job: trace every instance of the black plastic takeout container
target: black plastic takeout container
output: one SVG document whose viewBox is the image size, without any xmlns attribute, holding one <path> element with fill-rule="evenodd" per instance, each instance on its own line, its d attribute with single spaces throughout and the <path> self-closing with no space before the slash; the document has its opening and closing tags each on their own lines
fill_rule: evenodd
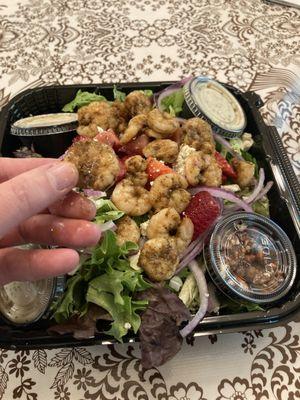
<svg viewBox="0 0 300 400">
<path fill-rule="evenodd" d="M 265 169 L 267 180 L 274 180 L 275 184 L 269 193 L 271 218 L 285 231 L 293 245 L 298 263 L 300 266 L 300 186 L 276 129 L 265 125 L 259 112 L 262 102 L 260 98 L 253 92 L 241 93 L 238 89 L 225 85 L 235 95 L 244 109 L 247 119 L 247 124 L 245 131 L 253 134 L 256 142 L 262 145 L 252 147 L 252 153 Z M 0 147 L 2 156 L 11 157 L 16 149 L 23 145 L 18 137 L 10 135 L 11 124 L 17 120 L 32 115 L 54 113 L 61 112 L 63 106 L 74 98 L 78 89 L 104 94 L 109 100 L 113 100 L 113 84 L 92 84 L 85 85 L 53 86 L 31 89 L 17 95 L 2 109 L 0 121 Z M 195 336 L 267 328 L 300 318 L 300 267 L 299 269 L 293 286 L 286 296 L 267 311 L 211 316 L 206 317 L 199 325 L 195 332 Z M 114 342 L 112 338 L 101 333 L 108 329 L 108 323 L 99 324 L 100 333 L 95 338 L 86 340 L 76 340 L 71 335 L 57 336 L 47 334 L 48 320 L 41 320 L 36 325 L 26 328 L 8 326 L 4 321 L 0 322 L 0 347 L 13 349 L 18 348 L 54 348 L 66 346 L 83 346 L 95 344 L 108 344 Z M 118 88 L 128 93 L 136 89 L 150 89 L 157 92 L 175 82 L 153 82 L 151 83 L 134 83 L 118 84 Z M 138 338 L 133 335 L 125 337 L 123 341 L 134 341 Z"/>
</svg>

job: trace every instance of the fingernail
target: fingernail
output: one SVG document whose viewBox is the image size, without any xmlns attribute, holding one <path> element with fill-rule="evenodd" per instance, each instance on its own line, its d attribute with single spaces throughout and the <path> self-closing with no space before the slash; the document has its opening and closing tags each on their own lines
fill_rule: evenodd
<svg viewBox="0 0 300 400">
<path fill-rule="evenodd" d="M 49 178 L 51 183 L 55 189 L 60 191 L 73 188 L 76 184 L 78 179 L 78 174 L 77 170 L 73 164 L 66 162 L 60 162 L 54 165 L 46 172 Z"/>
</svg>

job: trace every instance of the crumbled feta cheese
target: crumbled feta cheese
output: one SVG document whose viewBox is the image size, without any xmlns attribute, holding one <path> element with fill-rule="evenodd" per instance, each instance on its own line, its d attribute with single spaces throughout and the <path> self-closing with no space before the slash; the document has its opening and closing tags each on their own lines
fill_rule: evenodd
<svg viewBox="0 0 300 400">
<path fill-rule="evenodd" d="M 131 328 L 131 324 L 128 322 L 127 321 L 124 325 L 124 328 L 128 330 Z"/>
<path fill-rule="evenodd" d="M 237 184 L 232 184 L 228 185 L 222 185 L 221 188 L 225 190 L 227 190 L 234 193 L 239 192 L 241 189 L 239 185 Z"/>
<path fill-rule="evenodd" d="M 254 143 L 251 133 L 246 133 L 246 132 L 242 135 L 243 149 L 244 151 L 248 151 L 252 146 Z"/>
<path fill-rule="evenodd" d="M 142 236 L 147 237 L 147 233 L 146 233 L 148 225 L 150 221 L 151 220 L 148 220 L 140 224 L 140 228 L 141 234 Z"/>
<path fill-rule="evenodd" d="M 104 129 L 98 126 L 97 125 L 97 129 L 98 133 L 100 133 L 104 132 Z"/>
<path fill-rule="evenodd" d="M 196 151 L 195 149 L 187 145 L 181 145 L 176 162 L 173 168 L 176 172 L 183 176 L 185 176 L 185 163 L 186 159 L 188 156 Z"/>
</svg>

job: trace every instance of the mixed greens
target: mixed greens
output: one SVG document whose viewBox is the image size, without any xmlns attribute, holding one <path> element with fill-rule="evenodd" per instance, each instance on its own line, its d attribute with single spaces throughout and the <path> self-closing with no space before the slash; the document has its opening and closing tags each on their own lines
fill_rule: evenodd
<svg viewBox="0 0 300 400">
<path fill-rule="evenodd" d="M 81 251 L 80 265 L 67 280 L 67 285 L 64 294 L 53 306 L 53 317 L 57 324 L 50 330 L 62 333 L 72 332 L 76 338 L 90 337 L 103 328 L 98 327 L 102 324 L 109 327 L 104 332 L 120 342 L 130 330 L 140 335 L 143 365 L 147 367 L 160 365 L 168 360 L 179 350 L 184 336 L 183 332 L 191 332 L 186 327 L 196 323 L 195 315 L 201 319 L 205 315 L 260 311 L 263 307 L 244 301 L 235 302 L 219 293 L 208 276 L 202 259 L 197 255 L 202 251 L 206 237 L 195 238 L 182 256 L 174 277 L 163 282 L 155 283 L 148 281 L 142 269 L 138 266 L 139 246 L 129 241 L 118 245 L 115 225 L 126 213 L 118 209 L 104 192 L 103 197 L 90 194 L 90 199 L 95 203 L 97 210 L 94 222 L 101 225 L 104 234 L 98 246 Z M 211 195 L 222 199 L 222 212 L 241 205 L 246 211 L 250 209 L 265 216 L 269 216 L 269 202 L 263 190 L 264 174 L 248 150 L 255 144 L 251 134 L 244 134 L 241 138 L 228 141 L 221 140 L 215 135 L 217 159 L 222 168 L 224 184 L 217 188 L 205 188 Z M 184 97 L 182 85 L 174 84 L 157 97 L 151 90 L 139 91 L 151 98 L 159 110 L 166 112 L 176 119 L 183 111 Z M 255 165 L 254 177 L 256 181 L 254 189 L 242 188 L 237 185 L 232 163 L 236 156 Z M 100 102 L 109 102 L 104 96 L 79 90 L 74 99 L 62 109 L 66 112 L 72 112 L 95 101 Z M 141 229 L 151 216 L 151 212 L 131 217 Z M 125 103 L 127 94 L 114 86 L 113 91 L 114 101 Z M 166 164 L 159 162 L 160 166 L 155 165 L 155 172 L 164 173 L 163 169 L 170 169 Z M 202 189 L 197 187 L 190 190 L 191 195 L 199 193 Z M 189 264 L 194 261 L 193 268 Z M 202 293 L 198 288 L 204 288 Z M 206 286 L 205 275 L 208 282 Z"/>
</svg>

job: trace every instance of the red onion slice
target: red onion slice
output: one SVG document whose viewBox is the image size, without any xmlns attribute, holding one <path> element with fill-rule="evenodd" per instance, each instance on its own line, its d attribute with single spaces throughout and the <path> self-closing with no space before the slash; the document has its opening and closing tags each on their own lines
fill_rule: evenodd
<svg viewBox="0 0 300 400">
<path fill-rule="evenodd" d="M 256 198 L 259 194 L 263 188 L 263 186 L 265 178 L 265 173 L 263 168 L 260 168 L 259 173 L 259 178 L 256 186 L 253 191 L 251 195 L 246 198 L 244 198 L 244 200 L 247 204 L 251 204 Z"/>
<path fill-rule="evenodd" d="M 233 194 L 233 193 L 223 189 L 203 186 L 199 187 L 196 187 L 189 190 L 192 195 L 194 195 L 199 192 L 203 191 L 207 191 L 208 192 L 214 197 L 221 198 L 232 202 L 236 204 L 241 208 L 248 212 L 253 212 L 252 207 L 248 204 Z"/>
<path fill-rule="evenodd" d="M 85 196 L 86 195 L 88 197 L 95 197 L 99 198 L 102 197 L 106 197 L 106 192 L 94 190 L 92 189 L 84 189 L 83 191 Z"/>
<path fill-rule="evenodd" d="M 153 97 L 154 102 L 157 108 L 160 109 L 161 109 L 161 100 L 165 97 L 173 93 L 173 92 L 178 90 L 184 86 L 186 82 L 187 82 L 193 77 L 191 76 L 184 78 L 181 80 L 171 85 L 159 92 L 154 94 Z"/>
<path fill-rule="evenodd" d="M 199 323 L 204 317 L 207 311 L 208 307 L 208 303 L 209 295 L 206 281 L 205 276 L 203 272 L 197 262 L 194 260 L 190 262 L 189 267 L 194 276 L 197 283 L 199 294 L 200 306 L 197 312 L 193 318 L 180 332 L 180 333 L 183 338 L 189 335 L 196 327 Z"/>
<path fill-rule="evenodd" d="M 213 134 L 215 141 L 222 145 L 231 155 L 241 161 L 244 161 L 243 157 L 240 154 L 233 150 L 233 149 L 228 141 L 220 135 L 214 132 L 213 133 Z"/>
<path fill-rule="evenodd" d="M 116 226 L 114 222 L 113 221 L 109 221 L 101 224 L 99 224 L 99 226 L 102 232 L 104 232 L 110 230 L 114 231 L 116 230 Z"/>
<path fill-rule="evenodd" d="M 174 275 L 176 275 L 184 268 L 193 260 L 194 260 L 197 255 L 202 251 L 205 241 L 206 237 L 209 235 L 206 232 L 204 234 L 200 235 L 198 239 L 193 242 L 195 242 L 197 241 L 190 253 L 188 254 L 183 258 L 182 259 L 179 264 Z"/>
<path fill-rule="evenodd" d="M 257 201 L 264 197 L 269 191 L 272 187 L 274 182 L 273 181 L 269 181 L 266 185 L 261 191 L 252 203 Z"/>
</svg>

